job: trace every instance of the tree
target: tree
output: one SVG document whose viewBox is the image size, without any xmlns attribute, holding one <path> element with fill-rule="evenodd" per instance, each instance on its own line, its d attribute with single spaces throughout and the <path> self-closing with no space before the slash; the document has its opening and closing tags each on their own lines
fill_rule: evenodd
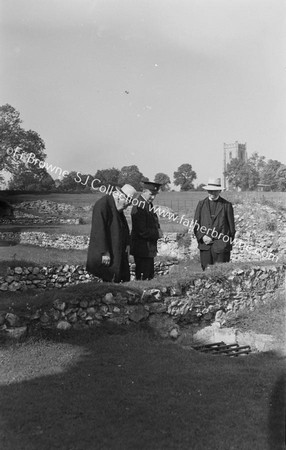
<svg viewBox="0 0 286 450">
<path fill-rule="evenodd" d="M 195 190 L 200 191 L 204 191 L 203 187 L 205 186 L 205 183 L 200 183 L 196 188 Z"/>
<path fill-rule="evenodd" d="M 140 191 L 142 188 L 142 182 L 144 181 L 148 181 L 148 178 L 146 177 L 141 173 L 136 165 L 132 165 L 130 166 L 126 166 L 122 167 L 122 168 L 119 175 L 118 182 L 119 186 L 122 186 L 127 183 L 133 186 L 136 190 Z"/>
<path fill-rule="evenodd" d="M 265 157 L 263 156 L 261 156 L 256 152 L 249 157 L 247 163 L 252 167 L 258 172 L 259 176 L 259 181 L 261 178 L 262 172 L 266 164 Z"/>
<path fill-rule="evenodd" d="M 79 172 L 73 171 L 72 171 L 65 175 L 62 180 L 57 180 L 57 189 L 58 191 L 69 192 L 89 192 L 91 189 L 91 185 L 94 178 L 89 174 L 83 174 Z"/>
<path fill-rule="evenodd" d="M 196 172 L 192 170 L 192 165 L 185 163 L 178 167 L 177 171 L 174 172 L 174 184 L 177 186 L 181 186 L 180 189 L 182 191 L 188 191 L 194 189 L 194 185 L 193 182 L 197 177 Z"/>
<path fill-rule="evenodd" d="M 97 170 L 97 171 L 94 177 L 95 179 L 100 180 L 97 184 L 98 184 L 98 187 L 102 185 L 108 187 L 108 185 L 118 185 L 119 183 L 119 178 L 120 170 L 116 168 L 113 167 L 109 169 Z M 95 187 L 95 182 L 94 185 Z"/>
<path fill-rule="evenodd" d="M 227 168 L 224 174 L 227 178 L 230 185 L 236 188 L 239 188 L 244 191 L 247 190 L 253 190 L 256 188 L 259 181 L 259 174 L 255 167 L 251 164 L 247 162 L 242 161 L 237 158 L 233 158 L 229 164 L 228 162 Z"/>
<path fill-rule="evenodd" d="M 36 132 L 31 130 L 26 131 L 21 126 L 20 113 L 10 105 L 7 104 L 0 107 L 0 171 L 5 170 L 15 175 L 27 170 L 28 167 L 33 172 L 39 168 L 39 162 L 44 162 L 46 156 L 45 151 L 45 146 L 44 142 Z"/>
<path fill-rule="evenodd" d="M 286 190 L 286 166 L 284 165 L 280 165 L 282 166 L 278 169 L 276 177 L 277 185 L 277 190 L 285 192 Z"/>
<path fill-rule="evenodd" d="M 8 181 L 8 189 L 12 190 L 39 191 L 48 191 L 55 188 L 55 182 L 51 176 L 44 168 L 40 170 L 35 173 L 28 169 L 27 169 L 18 174 L 14 174 L 12 178 Z"/>
<path fill-rule="evenodd" d="M 160 183 L 161 185 L 161 190 L 164 191 L 168 191 L 170 190 L 170 186 L 169 185 L 171 182 L 169 176 L 164 173 L 157 173 L 154 178 L 154 182 L 156 183 Z"/>
<path fill-rule="evenodd" d="M 269 159 L 271 160 L 268 160 L 263 169 L 261 177 L 261 183 L 269 185 L 271 190 L 278 190 L 278 181 L 277 177 L 279 170 L 279 169 L 283 167 L 282 163 L 276 160 L 275 160 Z"/>
</svg>

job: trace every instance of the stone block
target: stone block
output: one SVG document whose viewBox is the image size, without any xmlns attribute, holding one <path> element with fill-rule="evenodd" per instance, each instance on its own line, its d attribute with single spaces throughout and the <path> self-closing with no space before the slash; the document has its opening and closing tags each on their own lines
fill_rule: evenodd
<svg viewBox="0 0 286 450">
<path fill-rule="evenodd" d="M 145 290 L 144 290 L 141 297 L 141 301 L 146 302 L 146 301 L 149 302 L 161 301 L 162 297 L 162 293 L 160 289 L 147 289 Z"/>
<path fill-rule="evenodd" d="M 80 307 L 83 308 L 87 308 L 89 303 L 88 302 L 87 300 L 84 300 L 80 301 Z"/>
<path fill-rule="evenodd" d="M 127 309 L 129 309 L 129 319 L 134 322 L 139 322 L 146 319 L 149 315 L 148 311 L 145 309 L 143 305 L 139 304 L 137 305 L 131 306 Z"/>
<path fill-rule="evenodd" d="M 62 330 L 67 330 L 71 328 L 71 324 L 69 322 L 65 321 L 60 321 L 59 323 L 58 321 L 57 328 L 57 329 Z"/>
<path fill-rule="evenodd" d="M 104 303 L 108 305 L 109 304 L 113 304 L 115 303 L 115 299 L 112 293 L 106 293 L 102 300 L 103 302 Z"/>
<path fill-rule="evenodd" d="M 6 328 L 5 331 L 6 335 L 10 338 L 14 339 L 18 339 L 26 335 L 27 333 L 27 327 L 25 324 L 25 326 L 14 328 Z"/>
<path fill-rule="evenodd" d="M 11 327 L 16 327 L 20 326 L 21 320 L 20 322 L 20 318 L 16 315 L 12 313 L 7 313 L 5 317 L 5 320 L 8 326 Z"/>
<path fill-rule="evenodd" d="M 162 337 L 166 338 L 170 336 L 170 332 L 175 328 L 178 329 L 178 326 L 176 322 L 169 315 L 165 314 L 151 314 L 148 319 L 148 323 L 150 326 L 152 328 Z"/>
</svg>

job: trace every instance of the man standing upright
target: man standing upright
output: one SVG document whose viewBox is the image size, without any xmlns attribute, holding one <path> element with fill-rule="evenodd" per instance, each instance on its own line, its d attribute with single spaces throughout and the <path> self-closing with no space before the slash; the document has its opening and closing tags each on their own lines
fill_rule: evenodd
<svg viewBox="0 0 286 450">
<path fill-rule="evenodd" d="M 123 211 L 129 206 L 136 191 L 131 185 L 127 184 L 120 188 L 117 187 L 108 194 L 99 199 L 94 205 L 92 217 L 92 222 L 86 267 L 89 272 L 103 279 L 103 281 L 125 282 L 130 280 L 130 272 L 128 259 L 130 247 L 130 236 L 128 224 Z"/>
<path fill-rule="evenodd" d="M 161 184 L 147 181 L 143 183 L 144 185 L 143 191 L 137 200 L 138 202 L 136 206 L 134 205 L 131 212 L 132 223 L 131 242 L 131 253 L 134 257 L 136 267 L 135 271 L 136 279 L 152 279 L 154 276 L 154 258 L 157 254 L 157 240 L 163 236 L 157 215 L 153 211 L 153 206 L 152 202 L 159 190 Z"/>
<path fill-rule="evenodd" d="M 220 177 L 216 179 L 209 179 L 208 184 L 202 188 L 208 191 L 208 197 L 198 203 L 195 213 L 194 222 L 194 233 L 197 239 L 200 252 L 201 265 L 203 270 L 209 265 L 215 264 L 217 262 L 229 262 L 232 248 L 231 244 L 235 236 L 235 228 L 233 208 L 232 204 L 220 196 L 222 190 Z"/>
</svg>

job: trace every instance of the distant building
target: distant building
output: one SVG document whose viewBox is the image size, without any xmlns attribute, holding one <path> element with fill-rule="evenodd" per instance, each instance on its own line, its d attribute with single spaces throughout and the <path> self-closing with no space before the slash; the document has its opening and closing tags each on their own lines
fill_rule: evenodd
<svg viewBox="0 0 286 450">
<path fill-rule="evenodd" d="M 271 190 L 271 185 L 267 184 L 264 184 L 260 183 L 258 184 L 257 185 L 257 190 L 260 191 L 266 192 Z"/>
<path fill-rule="evenodd" d="M 225 174 L 225 172 L 227 168 L 227 164 L 231 162 L 232 159 L 236 158 L 241 161 L 243 162 L 247 162 L 247 158 L 246 143 L 242 144 L 237 141 L 233 142 L 235 143 L 229 143 L 231 144 L 224 143 L 224 172 Z M 224 188 L 227 189 L 231 188 L 231 186 L 228 181 L 226 176 L 224 175 Z"/>
</svg>

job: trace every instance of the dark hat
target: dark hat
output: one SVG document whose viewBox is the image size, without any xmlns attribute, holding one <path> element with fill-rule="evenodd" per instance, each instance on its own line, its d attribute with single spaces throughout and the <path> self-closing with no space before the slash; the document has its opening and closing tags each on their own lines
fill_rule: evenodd
<svg viewBox="0 0 286 450">
<path fill-rule="evenodd" d="M 162 184 L 148 181 L 144 181 L 143 184 L 145 189 L 151 190 L 152 194 L 157 194 Z"/>
</svg>

